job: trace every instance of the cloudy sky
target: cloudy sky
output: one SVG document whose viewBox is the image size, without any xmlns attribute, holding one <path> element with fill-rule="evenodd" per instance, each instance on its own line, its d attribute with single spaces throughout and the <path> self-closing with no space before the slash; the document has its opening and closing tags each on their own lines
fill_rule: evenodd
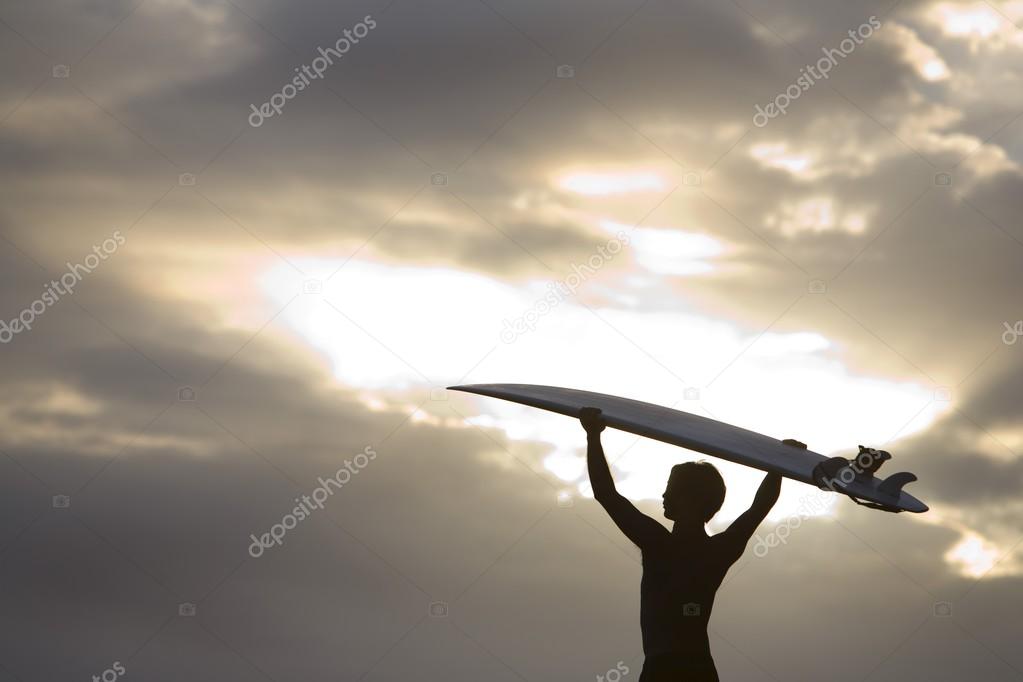
<svg viewBox="0 0 1023 682">
<path fill-rule="evenodd" d="M 790 481 L 762 534 L 786 539 L 760 558 L 751 551 L 733 568 L 716 602 L 711 642 L 723 680 L 1016 680 L 1022 678 L 1023 466 L 1023 2 L 692 2 L 680 0 L 296 0 L 3 0 L 0 4 L 0 590 L 0 682 L 66 679 L 211 680 L 582 680 L 641 665 L 638 555 L 587 494 L 582 430 L 569 419 L 442 389 L 451 383 L 526 382 L 594 390 L 669 405 L 846 456 L 860 443 L 893 451 L 886 469 L 916 472 L 911 491 L 932 507 L 926 515 L 883 515 Z M 609 431 L 604 441 L 621 489 L 653 516 L 668 468 L 697 454 Z M 718 461 L 730 489 L 715 532 L 749 504 L 761 474 Z M 292 509 L 349 462 L 343 485 L 299 520 Z M 252 544 L 291 516 L 278 545 Z"/>
</svg>

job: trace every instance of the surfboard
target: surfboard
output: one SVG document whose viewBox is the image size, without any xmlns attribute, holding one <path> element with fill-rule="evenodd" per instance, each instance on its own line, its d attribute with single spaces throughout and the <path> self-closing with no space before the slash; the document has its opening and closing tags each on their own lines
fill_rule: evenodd
<svg viewBox="0 0 1023 682">
<path fill-rule="evenodd" d="M 449 387 L 449 389 L 501 399 L 577 418 L 582 407 L 594 407 L 602 410 L 606 424 L 610 427 L 769 472 L 824 489 L 846 494 L 859 504 L 886 511 L 923 513 L 928 510 L 927 505 L 903 490 L 903 486 L 918 479 L 912 473 L 898 472 L 882 480 L 874 475 L 879 467 L 892 456 L 885 451 L 860 446 L 858 455 L 851 460 L 840 457 L 827 457 L 792 439 L 781 440 L 702 416 L 645 402 L 604 394 L 559 387 L 524 384 L 476 384 Z"/>
</svg>

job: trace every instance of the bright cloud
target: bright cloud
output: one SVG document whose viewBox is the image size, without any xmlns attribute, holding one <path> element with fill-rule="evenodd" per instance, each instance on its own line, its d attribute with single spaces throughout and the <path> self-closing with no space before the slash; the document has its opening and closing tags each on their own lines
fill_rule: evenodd
<svg viewBox="0 0 1023 682">
<path fill-rule="evenodd" d="M 867 226 L 867 216 L 865 212 L 849 210 L 841 212 L 836 208 L 835 203 L 830 197 L 812 197 L 798 202 L 783 202 L 777 212 L 769 212 L 765 219 L 765 224 L 769 227 L 777 229 L 786 236 L 793 236 L 803 232 L 817 233 L 837 230 L 855 234 L 861 234 Z"/>
<path fill-rule="evenodd" d="M 947 552 L 945 556 L 946 561 L 958 567 L 963 575 L 973 578 L 979 578 L 991 572 L 995 567 L 1001 555 L 997 548 L 975 533 L 967 533 L 963 539 Z"/>
<path fill-rule="evenodd" d="M 794 177 L 801 179 L 810 179 L 811 174 L 809 172 L 813 167 L 812 159 L 807 155 L 798 154 L 790 151 L 788 145 L 783 143 L 761 143 L 751 147 L 750 152 L 751 156 L 766 167 L 787 171 Z"/>
<path fill-rule="evenodd" d="M 987 2 L 976 2 L 971 4 L 939 3 L 930 8 L 927 18 L 931 23 L 937 25 L 944 34 L 955 39 L 968 41 L 972 53 L 983 49 L 1000 51 L 1010 47 L 1018 48 L 1023 47 L 1023 38 L 1020 34 L 1019 29 L 1013 22 L 1023 17 L 1023 9 L 1019 3 L 1009 3 L 1000 11 Z"/>
<path fill-rule="evenodd" d="M 903 58 L 912 65 L 920 77 L 927 81 L 938 81 L 948 79 L 949 71 L 947 64 L 933 47 L 923 42 L 917 32 L 906 26 L 892 22 L 886 28 L 884 35 L 887 40 L 902 50 Z"/>
<path fill-rule="evenodd" d="M 721 242 L 705 234 L 684 231 L 668 228 L 632 227 L 611 221 L 602 221 L 601 227 L 612 235 L 623 231 L 629 235 L 631 251 L 634 255 L 637 263 L 652 273 L 668 275 L 693 275 L 711 272 L 714 268 L 709 261 L 725 252 L 725 247 Z"/>
<path fill-rule="evenodd" d="M 1001 22 L 994 9 L 983 3 L 977 3 L 970 5 L 958 5 L 946 3 L 941 3 L 934 8 L 934 12 L 941 20 L 941 24 L 946 33 L 953 36 L 975 36 L 983 38 L 988 37 L 997 31 Z"/>
<path fill-rule="evenodd" d="M 559 178 L 556 184 L 563 189 L 575 193 L 585 195 L 604 195 L 629 193 L 666 191 L 667 185 L 664 178 L 655 172 L 643 171 L 633 171 L 585 172 L 568 172 Z"/>
</svg>

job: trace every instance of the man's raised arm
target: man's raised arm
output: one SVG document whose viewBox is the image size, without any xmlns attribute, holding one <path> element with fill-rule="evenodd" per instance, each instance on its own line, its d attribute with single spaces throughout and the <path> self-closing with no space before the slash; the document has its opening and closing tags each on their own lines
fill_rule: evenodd
<svg viewBox="0 0 1023 682">
<path fill-rule="evenodd" d="M 596 501 L 602 506 L 622 532 L 635 544 L 642 548 L 650 541 L 660 536 L 667 534 L 667 530 L 658 522 L 643 514 L 628 500 L 617 492 L 600 440 L 600 434 L 606 425 L 600 409 L 585 406 L 580 412 L 580 421 L 587 434 L 587 463 L 590 482 Z"/>
<path fill-rule="evenodd" d="M 768 473 L 764 478 L 749 509 L 739 516 L 724 533 L 735 547 L 736 559 L 741 554 L 747 543 L 779 498 L 782 475 L 775 473 Z"/>
</svg>

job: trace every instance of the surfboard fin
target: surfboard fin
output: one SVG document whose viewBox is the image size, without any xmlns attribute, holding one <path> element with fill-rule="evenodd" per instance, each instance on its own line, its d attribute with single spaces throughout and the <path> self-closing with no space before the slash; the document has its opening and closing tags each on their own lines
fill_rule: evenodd
<svg viewBox="0 0 1023 682">
<path fill-rule="evenodd" d="M 884 479 L 878 488 L 879 492 L 898 498 L 901 493 L 904 486 L 909 483 L 918 480 L 915 474 L 908 472 L 898 472 Z"/>
</svg>

